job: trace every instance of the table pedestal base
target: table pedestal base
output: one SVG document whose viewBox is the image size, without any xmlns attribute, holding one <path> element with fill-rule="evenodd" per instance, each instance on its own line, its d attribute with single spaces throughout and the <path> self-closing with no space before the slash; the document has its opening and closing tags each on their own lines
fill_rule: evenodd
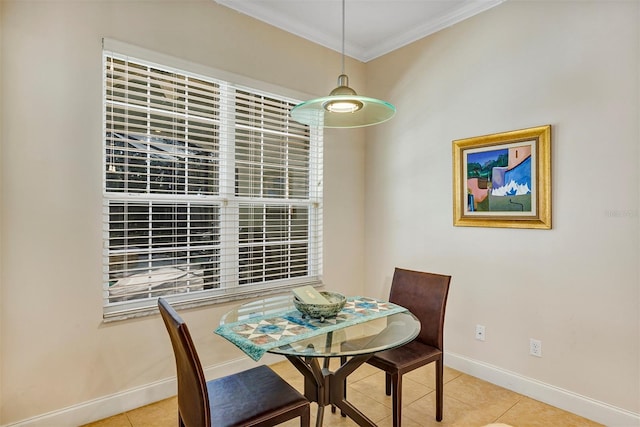
<svg viewBox="0 0 640 427">
<path fill-rule="evenodd" d="M 332 405 L 340 409 L 343 414 L 349 417 L 360 426 L 369 427 L 377 427 L 374 423 L 350 403 L 346 399 L 346 379 L 349 375 L 370 358 L 373 354 L 366 354 L 352 357 L 343 362 L 335 372 L 330 371 L 328 367 L 329 358 L 325 358 L 325 366 L 321 368 L 317 357 L 286 356 L 289 361 L 302 373 L 305 378 L 304 394 L 309 400 L 318 403 L 318 412 L 316 422 L 316 427 L 322 427 L 325 406 Z"/>
</svg>

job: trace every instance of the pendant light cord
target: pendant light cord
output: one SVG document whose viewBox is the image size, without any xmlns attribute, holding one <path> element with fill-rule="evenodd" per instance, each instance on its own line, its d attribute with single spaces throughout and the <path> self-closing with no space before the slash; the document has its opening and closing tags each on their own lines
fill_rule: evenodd
<svg viewBox="0 0 640 427">
<path fill-rule="evenodd" d="M 345 72 L 345 0 L 342 0 L 342 74 L 346 73 Z"/>
</svg>

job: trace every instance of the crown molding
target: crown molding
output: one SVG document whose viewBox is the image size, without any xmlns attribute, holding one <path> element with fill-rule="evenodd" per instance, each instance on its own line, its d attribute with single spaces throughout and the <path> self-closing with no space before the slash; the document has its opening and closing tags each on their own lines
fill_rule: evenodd
<svg viewBox="0 0 640 427">
<path fill-rule="evenodd" d="M 382 43 L 374 43 L 370 46 L 363 46 L 345 39 L 344 54 L 362 62 L 367 62 L 434 33 L 485 11 L 502 3 L 507 0 L 466 0 L 461 3 L 459 7 L 445 14 L 432 17 L 420 25 L 406 27 L 394 37 L 389 38 Z M 214 0 L 219 4 L 283 30 L 322 46 L 341 53 L 342 47 L 342 35 L 329 33 L 301 20 L 294 19 L 269 6 L 269 1 L 225 0 Z M 309 19 L 318 19 L 318 17 L 313 17 Z"/>
<path fill-rule="evenodd" d="M 473 0 L 466 2 L 464 6 L 451 12 L 427 21 L 422 25 L 408 29 L 397 36 L 386 40 L 384 43 L 374 46 L 359 53 L 359 59 L 363 62 L 367 62 L 381 56 L 456 24 L 501 4 L 507 0 Z"/>
</svg>

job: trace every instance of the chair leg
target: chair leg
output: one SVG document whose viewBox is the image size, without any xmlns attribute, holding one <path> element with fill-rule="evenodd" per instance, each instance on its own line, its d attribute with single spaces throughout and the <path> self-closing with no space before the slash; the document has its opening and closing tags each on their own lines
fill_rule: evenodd
<svg viewBox="0 0 640 427">
<path fill-rule="evenodd" d="M 326 370 L 330 368 L 330 362 L 329 364 L 330 358 L 325 358 L 324 369 Z M 346 357 L 341 357 L 340 361 L 340 365 L 343 365 L 346 360 Z M 331 406 L 331 412 L 334 413 L 336 412 L 336 407 L 333 403 Z M 345 380 L 345 388 L 346 386 L 346 378 Z"/>
<path fill-rule="evenodd" d="M 393 421 L 393 427 L 400 427 L 401 425 L 402 396 L 402 375 L 396 373 L 390 376 L 392 392 Z"/>
<path fill-rule="evenodd" d="M 347 397 L 347 381 L 346 376 L 343 385 L 343 393 L 345 400 Z M 345 364 L 347 361 L 347 357 L 345 356 L 341 356 L 340 359 L 340 364 L 341 366 Z M 342 417 L 346 417 L 347 416 L 341 409 L 341 415 Z"/>
<path fill-rule="evenodd" d="M 310 411 L 308 408 L 300 417 L 300 427 L 310 427 Z"/>
<path fill-rule="evenodd" d="M 436 419 L 439 423 L 443 417 L 443 359 L 441 358 L 436 361 Z"/>
<path fill-rule="evenodd" d="M 385 372 L 385 392 L 387 396 L 391 396 L 391 374 Z"/>
</svg>

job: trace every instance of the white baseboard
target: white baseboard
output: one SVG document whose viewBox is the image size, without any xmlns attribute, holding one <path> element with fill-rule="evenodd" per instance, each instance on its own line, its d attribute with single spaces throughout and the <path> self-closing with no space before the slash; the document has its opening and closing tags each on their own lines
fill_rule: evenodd
<svg viewBox="0 0 640 427">
<path fill-rule="evenodd" d="M 640 427 L 640 414 L 631 412 L 557 387 L 492 365 L 457 354 L 445 351 L 445 365 L 467 374 L 559 408 L 565 410 L 610 427 Z"/>
<path fill-rule="evenodd" d="M 64 427 L 79 426 L 131 410 L 174 396 L 176 392 L 176 378 L 172 377 L 138 387 L 68 407 L 2 426 L 3 427 Z M 206 379 L 213 379 L 251 368 L 257 366 L 255 362 L 247 357 L 243 357 L 218 365 L 211 366 L 204 369 Z M 260 364 L 271 364 L 284 359 L 279 356 L 267 354 L 260 360 Z"/>
</svg>

